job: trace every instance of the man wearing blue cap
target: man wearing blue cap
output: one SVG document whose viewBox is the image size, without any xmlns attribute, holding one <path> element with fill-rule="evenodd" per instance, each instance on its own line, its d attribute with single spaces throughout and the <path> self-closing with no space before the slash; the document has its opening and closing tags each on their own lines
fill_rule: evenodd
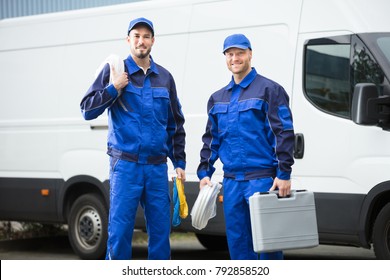
<svg viewBox="0 0 390 280">
<path fill-rule="evenodd" d="M 289 108 L 289 97 L 283 88 L 275 82 L 258 74 L 255 69 L 251 67 L 252 49 L 250 42 L 243 34 L 234 34 L 225 39 L 223 49 L 226 59 L 227 66 L 233 75 L 231 82 L 226 86 L 211 95 L 207 105 L 208 115 L 208 120 L 205 133 L 202 139 L 204 144 L 201 150 L 201 159 L 197 173 L 200 180 L 200 189 L 207 184 L 211 185 L 210 179 L 215 170 L 213 165 L 219 157 L 223 163 L 224 177 L 223 183 L 224 191 L 224 211 L 229 252 L 232 259 L 283 259 L 283 252 L 275 252 L 256 254 L 253 249 L 249 208 L 249 197 L 256 192 L 265 192 L 271 190 L 278 190 L 280 196 L 286 196 L 290 194 L 291 185 L 290 176 L 293 163 L 294 132 L 291 112 Z"/>
<path fill-rule="evenodd" d="M 171 74 L 163 67 L 155 63 L 150 55 L 151 49 L 154 43 L 154 27 L 150 20 L 143 18 L 138 18 L 130 22 L 127 35 L 127 41 L 130 46 L 130 54 L 124 61 L 125 73 L 120 73 L 112 66 L 106 64 L 82 100 L 80 104 L 84 118 L 88 120 L 96 118 L 107 109 L 109 118 L 108 147 L 108 154 L 110 158 L 110 198 L 109 223 L 106 259 L 132 259 L 132 240 L 136 211 L 140 203 L 144 210 L 148 237 L 148 259 L 170 259 L 170 201 L 167 168 L 167 156 L 171 159 L 178 177 L 185 181 L 185 143 L 184 118 L 177 95 L 175 83 Z M 112 80 L 110 84 L 110 75 Z"/>
</svg>

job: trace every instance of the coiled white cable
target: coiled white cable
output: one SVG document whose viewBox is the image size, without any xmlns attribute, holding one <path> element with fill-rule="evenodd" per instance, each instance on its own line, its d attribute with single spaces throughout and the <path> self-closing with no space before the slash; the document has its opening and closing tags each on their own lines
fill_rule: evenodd
<svg viewBox="0 0 390 280">
<path fill-rule="evenodd" d="M 110 54 L 100 65 L 97 69 L 95 73 L 95 78 L 98 76 L 106 64 L 109 64 L 110 66 L 110 70 L 111 72 L 111 67 L 114 68 L 118 75 L 122 74 L 124 71 L 124 61 L 118 55 L 114 54 Z M 112 84 L 113 82 L 112 73 L 110 73 L 110 78 L 109 83 Z M 118 93 L 118 98 L 121 94 L 121 89 Z"/>
<path fill-rule="evenodd" d="M 218 183 L 212 182 L 212 186 L 207 185 L 203 187 L 200 191 L 191 211 L 192 225 L 195 228 L 199 230 L 205 228 L 209 220 L 210 219 L 216 216 L 216 202 L 217 196 L 221 189 L 222 185 Z"/>
</svg>

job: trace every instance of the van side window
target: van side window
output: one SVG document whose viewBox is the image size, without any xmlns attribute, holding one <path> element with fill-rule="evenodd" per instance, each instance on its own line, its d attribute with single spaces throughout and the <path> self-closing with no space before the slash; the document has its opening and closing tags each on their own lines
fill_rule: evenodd
<svg viewBox="0 0 390 280">
<path fill-rule="evenodd" d="M 341 117 L 350 119 L 352 97 L 355 85 L 359 83 L 372 83 L 377 85 L 380 95 L 383 95 L 386 89 L 389 93 L 388 86 L 388 82 L 383 71 L 374 56 L 363 41 L 371 43 L 370 48 L 375 51 L 384 47 L 390 45 L 390 41 L 386 41 L 382 39 L 377 42 L 378 45 L 372 43 L 377 41 L 371 38 L 372 34 L 360 34 L 349 36 L 340 36 L 310 40 L 305 49 L 304 90 L 307 98 L 314 106 L 327 113 Z M 382 56 L 390 55 L 386 49 Z"/>
<path fill-rule="evenodd" d="M 304 85 L 307 98 L 318 108 L 328 113 L 347 118 L 350 118 L 351 91 L 350 66 L 350 44 L 328 44 L 321 45 L 311 45 L 307 46 L 305 56 L 305 80 Z"/>
</svg>

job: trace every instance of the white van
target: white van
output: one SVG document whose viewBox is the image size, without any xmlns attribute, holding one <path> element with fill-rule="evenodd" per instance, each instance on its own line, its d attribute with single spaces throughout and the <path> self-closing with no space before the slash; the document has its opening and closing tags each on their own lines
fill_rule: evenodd
<svg viewBox="0 0 390 280">
<path fill-rule="evenodd" d="M 69 237 L 74 250 L 82 258 L 101 258 L 105 252 L 108 200 L 108 157 L 106 153 L 107 116 L 86 123 L 81 116 L 79 102 L 93 80 L 95 71 L 103 59 L 112 52 L 127 58 L 129 48 L 124 39 L 130 19 L 142 16 L 151 19 L 155 26 L 156 40 L 152 53 L 154 59 L 173 73 L 186 119 L 187 145 L 187 174 L 186 193 L 190 210 L 198 193 L 198 180 L 196 176 L 202 137 L 207 119 L 206 104 L 210 94 L 227 84 L 232 76 L 225 64 L 222 48 L 224 38 L 233 33 L 244 33 L 251 41 L 253 49 L 253 65 L 258 72 L 280 83 L 290 95 L 296 136 L 295 161 L 293 168 L 293 189 L 309 189 L 315 192 L 320 243 L 353 245 L 368 248 L 373 245 L 378 258 L 390 259 L 390 16 L 390 2 L 386 0 L 183 0 L 167 1 L 159 0 L 60 13 L 0 20 L 0 220 L 34 221 L 44 223 L 68 223 Z M 202 243 L 211 250 L 226 246 L 222 204 L 218 202 L 217 214 L 201 232 L 192 228 L 190 216 L 173 230 L 195 232 Z M 144 229 L 142 213 L 137 218 L 137 228 Z M 221 165 L 212 180 L 222 180 Z"/>
</svg>

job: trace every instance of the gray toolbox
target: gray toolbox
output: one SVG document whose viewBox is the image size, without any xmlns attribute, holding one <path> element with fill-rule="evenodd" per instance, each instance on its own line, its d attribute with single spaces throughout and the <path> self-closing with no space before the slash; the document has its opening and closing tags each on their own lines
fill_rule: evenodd
<svg viewBox="0 0 390 280">
<path fill-rule="evenodd" d="M 277 192 L 256 193 L 249 198 L 249 202 L 252 232 L 254 251 L 258 253 L 291 249 L 307 248 L 318 246 L 319 242 L 315 206 L 314 193 L 304 190 L 291 190 L 291 195 L 280 199 Z"/>
</svg>

